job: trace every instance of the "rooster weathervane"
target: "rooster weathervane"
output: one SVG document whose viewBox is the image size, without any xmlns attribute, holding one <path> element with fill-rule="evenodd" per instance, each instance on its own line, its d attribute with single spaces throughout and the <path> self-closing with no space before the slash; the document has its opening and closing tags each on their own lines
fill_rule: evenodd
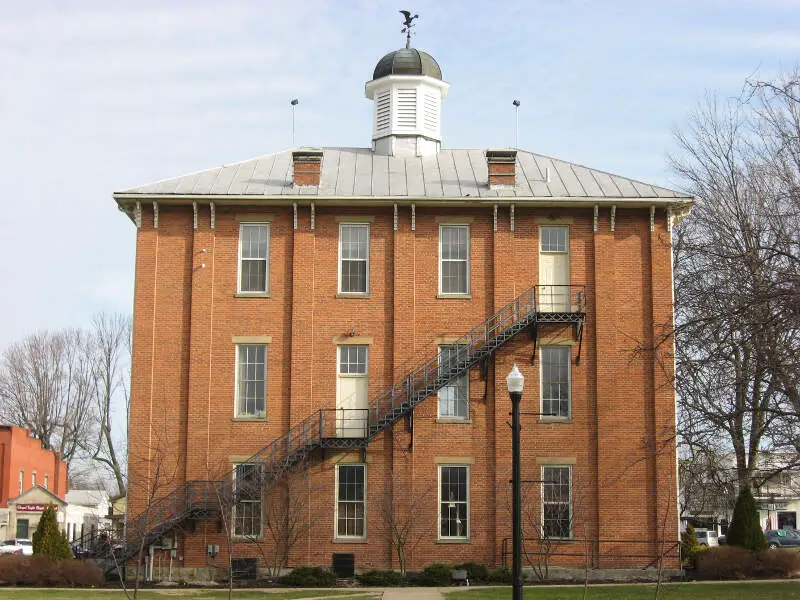
<svg viewBox="0 0 800 600">
<path fill-rule="evenodd" d="M 404 27 L 401 31 L 401 33 L 406 33 L 407 35 L 406 48 L 410 48 L 411 30 L 414 25 L 413 21 L 419 17 L 419 15 L 415 14 L 412 16 L 410 11 L 406 10 L 400 10 L 399 12 L 403 14 L 405 18 Z"/>
</svg>

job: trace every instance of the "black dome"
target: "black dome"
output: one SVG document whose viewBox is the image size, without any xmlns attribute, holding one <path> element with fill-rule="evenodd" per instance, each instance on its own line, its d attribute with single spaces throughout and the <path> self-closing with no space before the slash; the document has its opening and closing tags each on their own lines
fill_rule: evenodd
<svg viewBox="0 0 800 600">
<path fill-rule="evenodd" d="M 373 76 L 374 80 L 390 75 L 423 75 L 442 80 L 441 70 L 435 59 L 427 53 L 413 48 L 402 48 L 386 55 L 380 59 L 375 68 Z"/>
</svg>

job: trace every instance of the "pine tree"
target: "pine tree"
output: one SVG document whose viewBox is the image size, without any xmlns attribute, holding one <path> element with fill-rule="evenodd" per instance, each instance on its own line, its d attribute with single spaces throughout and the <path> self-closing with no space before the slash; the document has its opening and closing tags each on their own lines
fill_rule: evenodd
<svg viewBox="0 0 800 600">
<path fill-rule="evenodd" d="M 690 566 L 694 567 L 697 553 L 700 547 L 694 526 L 690 523 L 686 525 L 686 530 L 681 535 L 681 552 L 684 559 Z"/>
<path fill-rule="evenodd" d="M 732 520 L 727 537 L 727 544 L 752 550 L 766 549 L 767 545 L 760 523 L 758 510 L 752 492 L 748 487 L 744 487 L 737 497 Z"/>
<path fill-rule="evenodd" d="M 56 513 L 54 505 L 50 504 L 43 512 L 32 538 L 33 548 L 34 554 L 49 557 L 55 559 L 65 559 L 72 558 L 72 552 L 65 534 L 59 530 L 56 517 Z"/>
</svg>

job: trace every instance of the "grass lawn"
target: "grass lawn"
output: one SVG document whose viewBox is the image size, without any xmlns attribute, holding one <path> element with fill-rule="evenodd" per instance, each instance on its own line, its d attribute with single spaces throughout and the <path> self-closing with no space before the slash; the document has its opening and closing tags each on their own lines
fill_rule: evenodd
<svg viewBox="0 0 800 600">
<path fill-rule="evenodd" d="M 36 589 L 30 590 L 22 588 L 0 588 L 0 598 L 12 600 L 125 600 L 125 594 L 120 590 L 102 590 L 80 589 L 71 590 L 59 589 Z M 315 598 L 333 596 L 338 600 L 368 600 L 373 596 L 365 595 L 353 596 L 360 593 L 356 590 L 298 590 L 269 592 L 250 590 L 234 590 L 234 599 L 239 600 L 295 600 L 305 598 Z M 227 598 L 227 590 L 173 589 L 161 589 L 157 590 L 141 590 L 138 596 L 140 600 L 221 600 Z"/>
<path fill-rule="evenodd" d="M 662 585 L 660 599 L 665 600 L 777 600 L 800 599 L 800 582 L 796 581 L 782 582 L 687 583 Z M 644 600 L 654 598 L 655 585 L 644 585 L 598 586 L 589 587 L 587 598 L 591 600 Z M 579 600 L 583 598 L 583 587 L 525 587 L 524 592 L 524 600 Z M 508 600 L 511 596 L 511 587 L 499 588 L 477 589 L 469 591 L 458 591 L 447 594 L 447 600 Z"/>
</svg>

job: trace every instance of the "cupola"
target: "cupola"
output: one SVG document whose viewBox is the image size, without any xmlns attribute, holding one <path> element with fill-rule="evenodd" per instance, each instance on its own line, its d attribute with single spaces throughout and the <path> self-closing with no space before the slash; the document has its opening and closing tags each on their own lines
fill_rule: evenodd
<svg viewBox="0 0 800 600">
<path fill-rule="evenodd" d="M 405 47 L 388 54 L 379 60 L 373 72 L 373 79 L 365 84 L 365 96 L 374 102 L 372 148 L 378 154 L 402 156 L 427 156 L 436 154 L 441 146 L 441 101 L 447 94 L 449 85 L 443 81 L 440 66 L 430 54 L 410 47 L 410 34 Z M 412 25 L 407 18 L 405 31 Z"/>
</svg>

